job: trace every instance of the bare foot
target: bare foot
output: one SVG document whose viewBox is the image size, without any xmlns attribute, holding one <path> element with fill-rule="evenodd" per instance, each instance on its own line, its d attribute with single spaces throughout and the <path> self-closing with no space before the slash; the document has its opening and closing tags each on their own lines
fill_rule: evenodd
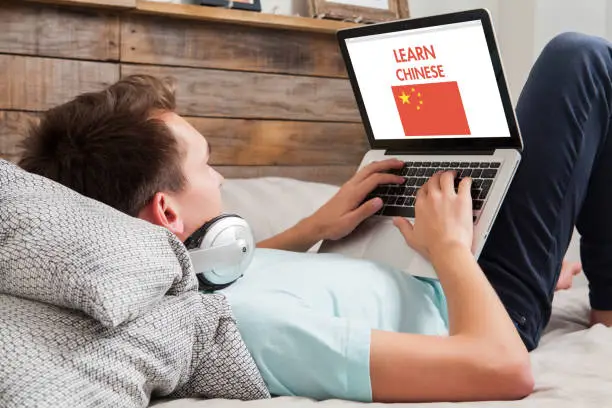
<svg viewBox="0 0 612 408">
<path fill-rule="evenodd" d="M 582 270 L 582 266 L 580 262 L 570 262 L 563 260 L 562 266 L 559 278 L 556 286 L 555 291 L 564 290 L 568 289 L 572 287 L 573 281 L 574 276 L 578 275 Z"/>
</svg>

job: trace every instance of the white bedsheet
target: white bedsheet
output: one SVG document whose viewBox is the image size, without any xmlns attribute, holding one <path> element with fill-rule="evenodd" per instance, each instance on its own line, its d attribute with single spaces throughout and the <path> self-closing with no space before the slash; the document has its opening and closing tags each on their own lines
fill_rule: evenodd
<svg viewBox="0 0 612 408">
<path fill-rule="evenodd" d="M 393 404 L 398 407 L 425 407 L 429 408 L 458 407 L 509 407 L 516 408 L 539 407 L 549 408 L 612 407 L 612 329 L 599 325 L 588 328 L 588 295 L 586 287 L 578 286 L 567 291 L 557 292 L 553 306 L 553 315 L 538 349 L 531 353 L 532 362 L 536 384 L 535 393 L 522 401 L 500 402 L 416 404 Z M 307 183 L 289 179 L 271 178 L 246 180 L 227 180 L 224 189 L 225 210 L 241 214 L 250 223 L 258 240 L 282 231 L 313 211 L 323 203 L 336 191 L 337 187 L 314 183 Z M 318 408 L 351 408 L 365 405 L 360 403 L 336 400 L 318 402 L 304 398 L 283 397 L 270 400 L 246 402 L 227 400 L 208 400 L 186 399 L 170 401 L 157 401 L 151 404 L 157 408 L 223 408 L 230 407 L 271 408 L 312 406 Z M 365 404 L 374 406 L 386 404 Z"/>
</svg>

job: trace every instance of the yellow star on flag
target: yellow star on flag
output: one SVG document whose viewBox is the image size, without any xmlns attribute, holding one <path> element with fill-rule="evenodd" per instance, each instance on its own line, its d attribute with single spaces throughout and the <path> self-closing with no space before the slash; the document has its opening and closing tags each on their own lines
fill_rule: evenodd
<svg viewBox="0 0 612 408">
<path fill-rule="evenodd" d="M 402 101 L 403 104 L 410 104 L 410 99 L 409 101 L 410 96 L 405 94 L 405 92 L 402 92 L 402 93 L 399 97 Z"/>
</svg>

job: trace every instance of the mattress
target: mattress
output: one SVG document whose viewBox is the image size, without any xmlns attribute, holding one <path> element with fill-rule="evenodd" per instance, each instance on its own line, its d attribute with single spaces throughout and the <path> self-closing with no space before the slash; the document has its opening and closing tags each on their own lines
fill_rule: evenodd
<svg viewBox="0 0 612 408">
<path fill-rule="evenodd" d="M 420 404 L 416 403 L 393 404 L 394 407 L 460 408 L 467 407 L 509 407 L 516 408 L 539 407 L 569 408 L 586 407 L 612 407 L 612 329 L 602 325 L 588 326 L 589 311 L 587 286 L 580 283 L 569 290 L 557 292 L 554 300 L 552 318 L 545 331 L 539 347 L 530 354 L 536 383 L 535 390 L 529 397 L 518 401 L 488 401 L 484 402 Z M 337 191 L 337 187 L 318 183 L 312 183 L 280 178 L 260 178 L 247 180 L 227 180 L 223 187 L 223 195 L 226 211 L 241 214 L 251 225 L 257 240 L 273 235 L 292 225 L 305 216 L 309 215 Z M 280 397 L 269 400 L 252 401 L 184 399 L 152 401 L 151 406 L 158 408 L 220 408 L 244 406 L 250 408 L 310 407 L 323 408 L 351 408 L 365 405 L 378 406 L 387 404 L 367 404 L 338 400 L 315 401 L 307 398 L 295 397 Z"/>
</svg>

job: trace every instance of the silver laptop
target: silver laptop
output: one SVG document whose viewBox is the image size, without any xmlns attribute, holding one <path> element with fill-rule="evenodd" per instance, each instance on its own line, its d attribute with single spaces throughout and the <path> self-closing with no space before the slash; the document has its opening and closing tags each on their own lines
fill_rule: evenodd
<svg viewBox="0 0 612 408">
<path fill-rule="evenodd" d="M 372 162 L 394 157 L 405 162 L 404 168 L 395 171 L 406 179 L 403 185 L 381 185 L 369 194 L 366 200 L 377 196 L 383 198 L 384 206 L 377 214 L 364 222 L 349 236 L 341 240 L 323 242 L 318 252 L 336 253 L 383 262 L 417 276 L 437 278 L 432 265 L 408 247 L 400 233 L 392 224 L 393 215 L 413 218 L 416 193 L 432 174 L 441 170 L 457 170 L 458 179 L 469 176 L 473 179 L 472 195 L 474 210 L 475 237 L 472 250 L 478 258 L 519 163 L 522 143 L 504 74 L 490 16 L 487 10 L 479 9 L 422 18 L 397 21 L 341 30 L 337 33 L 341 50 L 371 148 L 362 159 L 359 169 Z"/>
</svg>

